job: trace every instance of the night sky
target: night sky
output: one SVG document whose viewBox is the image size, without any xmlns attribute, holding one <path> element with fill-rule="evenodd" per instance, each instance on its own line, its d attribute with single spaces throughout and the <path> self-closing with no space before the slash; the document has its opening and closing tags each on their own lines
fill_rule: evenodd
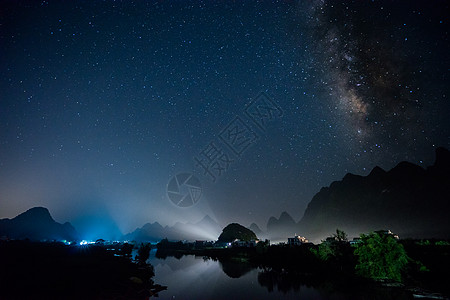
<svg viewBox="0 0 450 300">
<path fill-rule="evenodd" d="M 0 218 L 10 218 L 34 206 L 46 206 L 58 222 L 69 221 L 81 230 L 105 231 L 116 225 L 124 234 L 149 221 L 171 226 L 176 222 L 198 222 L 206 213 L 223 225 L 236 221 L 246 226 L 255 221 L 264 230 L 268 218 L 287 210 L 298 222 L 313 194 L 349 172 L 366 176 L 375 165 L 390 169 L 403 159 L 426 167 L 434 162 L 434 149 L 439 146 L 450 148 L 449 53 L 448 1 L 284 1 L 277 2 L 219 1 L 192 2 L 178 1 L 2 1 L 0 5 Z M 193 174 L 201 183 L 202 196 L 194 206 L 180 207 L 170 201 L 167 191 L 170 178 L 180 173 Z M 207 173 L 199 162 L 211 163 Z"/>
</svg>

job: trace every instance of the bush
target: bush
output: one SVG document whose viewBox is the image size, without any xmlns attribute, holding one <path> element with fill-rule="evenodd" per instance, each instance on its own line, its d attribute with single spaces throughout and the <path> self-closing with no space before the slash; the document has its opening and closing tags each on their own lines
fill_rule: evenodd
<svg viewBox="0 0 450 300">
<path fill-rule="evenodd" d="M 376 280 L 392 280 L 401 282 L 402 278 L 402 272 L 405 268 L 410 260 L 401 244 L 399 244 L 393 236 L 382 232 L 376 232 L 365 235 L 361 235 L 361 241 L 356 246 L 354 253 L 358 258 L 358 262 L 356 266 L 356 271 L 358 275 Z"/>
</svg>

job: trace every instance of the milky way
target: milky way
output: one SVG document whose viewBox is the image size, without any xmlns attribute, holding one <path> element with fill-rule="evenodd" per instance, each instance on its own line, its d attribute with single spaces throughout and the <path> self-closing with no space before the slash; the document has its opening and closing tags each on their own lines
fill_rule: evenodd
<svg viewBox="0 0 450 300">
<path fill-rule="evenodd" d="M 429 82 L 423 74 L 430 71 L 427 60 L 432 59 L 430 50 L 423 46 L 435 44 L 437 54 L 448 47 L 447 26 L 443 24 L 444 17 L 437 8 L 424 10 L 424 3 L 393 3 L 376 1 L 372 3 L 349 3 L 319 2 L 314 10 L 315 28 L 315 35 L 318 41 L 315 46 L 315 52 L 320 54 L 323 75 L 322 80 L 337 111 L 351 126 L 348 134 L 360 143 L 362 149 L 385 146 L 392 151 L 399 151 L 405 146 L 419 148 L 430 142 L 432 134 L 429 130 L 429 120 L 424 119 L 423 108 L 428 106 L 428 112 L 445 102 L 446 90 L 444 81 Z M 435 66 L 436 70 L 427 76 L 435 77 L 436 73 L 446 74 L 446 69 Z M 432 98 L 427 93 L 431 90 L 426 86 L 435 88 Z M 430 15 L 436 17 L 441 14 L 442 19 L 431 19 Z"/>
<path fill-rule="evenodd" d="M 404 159 L 423 166 L 432 165 L 436 146 L 450 147 L 450 116 L 448 73 L 450 47 L 448 41 L 447 2 L 385 1 L 289 1 L 271 3 L 153 2 L 108 1 L 104 2 L 27 2 L 5 1 L 0 8 L 0 217 L 11 217 L 33 206 L 47 206 L 58 221 L 71 221 L 80 228 L 94 218 L 126 232 L 147 222 L 159 221 L 163 225 L 199 221 L 206 213 L 224 224 L 234 221 L 247 225 L 256 221 L 263 229 L 268 218 L 286 210 L 298 221 L 314 193 L 350 172 L 365 176 L 376 164 L 388 170 Z M 191 208 L 176 207 L 167 196 L 167 186 L 172 177 L 182 172 L 195 173 L 202 185 L 202 198 Z M 234 162 L 213 182 L 197 165 L 196 160 L 208 145 L 215 145 Z M 262 128 L 252 120 L 249 108 L 263 91 L 278 108 L 273 118 Z M 244 151 L 231 152 L 224 141 L 224 132 L 233 121 L 253 130 Z"/>
</svg>

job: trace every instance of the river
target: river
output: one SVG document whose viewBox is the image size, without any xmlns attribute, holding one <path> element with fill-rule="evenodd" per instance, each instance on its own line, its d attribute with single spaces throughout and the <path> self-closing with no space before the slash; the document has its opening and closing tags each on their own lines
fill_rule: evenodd
<svg viewBox="0 0 450 300">
<path fill-rule="evenodd" d="M 328 282 L 313 285 L 304 283 L 296 277 L 291 277 L 287 274 L 277 273 L 252 267 L 242 262 L 221 262 L 201 257 L 190 255 L 179 258 L 169 257 L 162 259 L 155 257 L 154 249 L 148 261 L 155 267 L 155 283 L 167 286 L 167 290 L 159 293 L 159 299 L 310 299 L 323 300 L 366 299 L 371 300 L 380 299 L 412 299 L 409 294 L 400 289 L 375 287 L 349 287 L 341 289 Z"/>
</svg>

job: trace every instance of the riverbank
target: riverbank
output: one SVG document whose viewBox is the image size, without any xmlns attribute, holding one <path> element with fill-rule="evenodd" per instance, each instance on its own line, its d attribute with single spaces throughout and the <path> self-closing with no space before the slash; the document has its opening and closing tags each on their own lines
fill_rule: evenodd
<svg viewBox="0 0 450 300">
<path fill-rule="evenodd" d="M 320 259 L 317 254 L 320 250 L 318 245 L 306 244 L 299 246 L 277 245 L 258 247 L 240 247 L 224 248 L 204 247 L 196 248 L 180 242 L 174 243 L 161 242 L 157 247 L 156 257 L 163 258 L 170 256 L 180 258 L 184 255 L 193 255 L 219 261 L 225 267 L 223 272 L 234 272 L 231 276 L 239 276 L 239 272 L 246 272 L 250 268 L 260 268 L 262 279 L 267 278 L 266 282 L 277 282 L 281 286 L 297 285 L 301 283 L 313 286 L 319 286 L 324 283 L 333 285 L 338 289 L 342 287 L 347 290 L 355 286 L 374 287 L 378 286 L 407 291 L 411 296 L 428 298 L 433 297 L 437 299 L 448 299 L 450 294 L 450 246 L 446 244 L 440 244 L 435 241 L 428 242 L 409 240 L 399 241 L 409 256 L 409 263 L 402 273 L 402 283 L 390 280 L 371 280 L 357 275 L 355 269 L 357 262 L 352 246 L 343 242 L 339 247 L 338 254 L 326 260 Z"/>
<path fill-rule="evenodd" d="M 88 245 L 84 246 L 74 245 L 69 246 L 59 243 L 44 243 L 24 241 L 0 242 L 0 280 L 1 284 L 0 299 L 140 299 L 146 299 L 166 288 L 153 282 L 154 271 L 152 265 L 141 265 L 131 262 L 130 258 L 108 250 L 106 246 L 98 245 Z"/>
</svg>

